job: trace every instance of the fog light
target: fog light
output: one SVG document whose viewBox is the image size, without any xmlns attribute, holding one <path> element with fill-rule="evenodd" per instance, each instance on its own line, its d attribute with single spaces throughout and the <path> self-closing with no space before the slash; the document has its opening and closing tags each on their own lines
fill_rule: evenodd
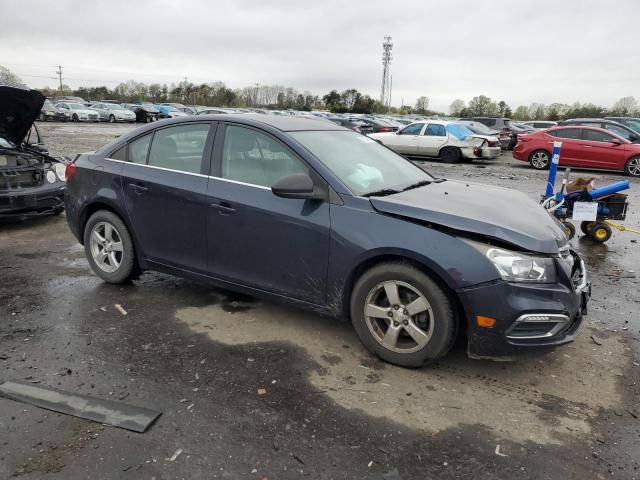
<svg viewBox="0 0 640 480">
<path fill-rule="evenodd" d="M 480 327 L 491 328 L 493 328 L 496 322 L 496 319 L 489 317 L 483 316 L 479 316 L 479 314 L 476 318 L 477 325 Z"/>
</svg>

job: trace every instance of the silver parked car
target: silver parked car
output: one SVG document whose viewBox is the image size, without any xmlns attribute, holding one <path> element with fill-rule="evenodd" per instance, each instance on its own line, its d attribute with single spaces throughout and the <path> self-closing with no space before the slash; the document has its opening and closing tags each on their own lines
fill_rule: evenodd
<svg viewBox="0 0 640 480">
<path fill-rule="evenodd" d="M 61 102 L 59 103 L 55 103 L 56 106 L 67 114 L 71 121 L 77 122 L 81 121 L 94 122 L 99 122 L 99 115 L 97 111 L 90 108 L 80 103 L 68 102 Z"/>
<path fill-rule="evenodd" d="M 494 136 L 483 135 L 475 133 L 465 126 L 456 122 L 446 121 L 430 120 L 422 122 L 413 123 L 396 132 L 373 133 L 368 136 L 395 151 L 406 156 L 429 157 L 438 157 L 449 163 L 454 163 L 463 159 L 477 159 L 481 158 L 490 159 L 499 156 L 501 152 L 500 142 L 498 138 Z"/>
<path fill-rule="evenodd" d="M 97 112 L 101 121 L 107 121 L 111 123 L 120 122 L 136 122 L 136 114 L 122 106 L 117 104 L 107 103 L 94 103 L 89 107 Z"/>
</svg>

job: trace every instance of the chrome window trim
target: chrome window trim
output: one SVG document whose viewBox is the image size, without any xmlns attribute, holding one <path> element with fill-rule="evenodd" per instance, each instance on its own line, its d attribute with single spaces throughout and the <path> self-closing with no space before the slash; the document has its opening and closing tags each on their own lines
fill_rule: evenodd
<svg viewBox="0 0 640 480">
<path fill-rule="evenodd" d="M 134 163 L 135 162 L 124 161 L 107 157 L 104 157 L 104 159 L 109 161 L 142 167 L 166 171 L 205 178 L 218 180 L 231 183 L 267 190 L 271 190 L 271 188 L 239 181 L 218 177 L 207 175 L 188 172 L 151 165 Z"/>
</svg>

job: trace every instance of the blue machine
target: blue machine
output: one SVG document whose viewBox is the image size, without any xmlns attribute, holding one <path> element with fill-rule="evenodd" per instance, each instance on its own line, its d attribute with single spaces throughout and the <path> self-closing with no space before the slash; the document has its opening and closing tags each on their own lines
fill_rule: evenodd
<svg viewBox="0 0 640 480">
<path fill-rule="evenodd" d="M 554 146 L 545 193 L 542 199 L 542 204 L 562 222 L 566 229 L 567 236 L 571 239 L 575 234 L 575 226 L 567 220 L 572 218 L 575 202 L 598 203 L 596 221 L 583 221 L 580 226 L 583 233 L 603 244 L 611 237 L 612 231 L 606 220 L 625 220 L 628 205 L 627 196 L 618 192 L 631 188 L 628 180 L 619 181 L 590 191 L 586 189 L 569 193 L 564 193 L 569 179 L 570 169 L 565 169 L 565 174 L 560 191 L 554 193 L 562 143 L 554 141 Z"/>
</svg>

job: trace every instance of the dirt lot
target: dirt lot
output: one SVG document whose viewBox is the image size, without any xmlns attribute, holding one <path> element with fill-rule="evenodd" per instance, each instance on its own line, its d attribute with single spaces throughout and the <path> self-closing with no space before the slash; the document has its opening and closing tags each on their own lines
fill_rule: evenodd
<svg viewBox="0 0 640 480">
<path fill-rule="evenodd" d="M 550 352 L 530 354 L 508 364 L 468 360 L 462 343 L 440 364 L 416 371 L 383 364 L 363 350 L 349 324 L 227 292 L 187 280 L 151 272 L 126 287 L 106 285 L 91 273 L 82 248 L 68 232 L 64 216 L 0 224 L 0 381 L 20 380 L 159 409 L 164 413 L 146 434 L 138 434 L 54 413 L 0 398 L 0 478 L 101 479 L 247 478 L 252 479 L 543 479 L 640 478 L 640 350 L 639 237 L 617 232 L 607 245 L 598 245 L 582 237 L 572 241 L 587 262 L 594 288 L 589 315 L 576 342 Z M 425 162 L 424 167 L 438 175 L 512 187 L 538 197 L 547 177 L 504 154 L 495 161 L 456 165 Z M 42 125 L 52 154 L 70 156 L 99 147 L 133 127 L 129 125 L 50 124 Z M 634 180 L 630 194 L 632 206 L 626 225 L 640 227 L 640 181 Z M 591 172 L 601 185 L 620 178 L 618 174 Z M 113 305 L 120 304 L 129 312 L 125 317 Z M 173 461 L 168 460 L 179 448 L 184 452 Z"/>
</svg>

